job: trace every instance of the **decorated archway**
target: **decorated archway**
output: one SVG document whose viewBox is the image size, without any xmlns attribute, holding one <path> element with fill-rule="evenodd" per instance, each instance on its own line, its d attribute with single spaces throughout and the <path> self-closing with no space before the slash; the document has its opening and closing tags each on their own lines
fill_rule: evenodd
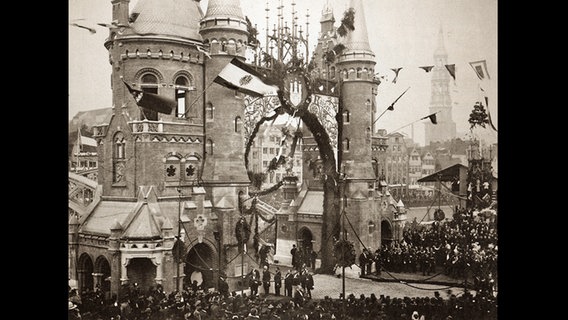
<svg viewBox="0 0 568 320">
<path fill-rule="evenodd" d="M 184 286 L 189 286 L 189 288 L 194 281 L 204 289 L 215 287 L 214 271 L 217 270 L 218 266 L 217 256 L 214 249 L 209 245 L 203 242 L 201 243 L 196 243 L 188 252 L 186 256 L 184 271 L 185 275 L 184 282 Z"/>
</svg>

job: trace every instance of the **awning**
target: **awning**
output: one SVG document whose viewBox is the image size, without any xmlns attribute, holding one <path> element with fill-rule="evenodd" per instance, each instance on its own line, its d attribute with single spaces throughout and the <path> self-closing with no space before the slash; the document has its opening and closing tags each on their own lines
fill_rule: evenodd
<svg viewBox="0 0 568 320">
<path fill-rule="evenodd" d="M 460 175 L 460 171 L 467 173 L 468 167 L 462 164 L 458 163 L 438 171 L 427 176 L 421 178 L 416 181 L 421 182 L 435 182 L 439 181 L 446 182 L 453 182 L 457 178 L 459 179 Z"/>
</svg>

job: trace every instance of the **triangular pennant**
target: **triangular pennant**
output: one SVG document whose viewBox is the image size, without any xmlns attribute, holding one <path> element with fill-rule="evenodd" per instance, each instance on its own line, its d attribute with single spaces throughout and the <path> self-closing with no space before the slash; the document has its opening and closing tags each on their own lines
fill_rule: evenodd
<svg viewBox="0 0 568 320">
<path fill-rule="evenodd" d="M 422 118 L 421 119 L 421 120 L 429 118 L 432 124 L 437 124 L 437 120 L 436 113 L 432 113 L 434 114 L 431 114 Z"/>
<path fill-rule="evenodd" d="M 434 66 L 433 65 L 431 66 L 424 66 L 418 67 L 422 69 L 427 73 L 428 73 L 432 70 Z"/>
<path fill-rule="evenodd" d="M 455 64 L 450 64 L 452 65 L 445 65 L 446 68 L 454 80 L 456 79 L 455 74 Z"/>
</svg>

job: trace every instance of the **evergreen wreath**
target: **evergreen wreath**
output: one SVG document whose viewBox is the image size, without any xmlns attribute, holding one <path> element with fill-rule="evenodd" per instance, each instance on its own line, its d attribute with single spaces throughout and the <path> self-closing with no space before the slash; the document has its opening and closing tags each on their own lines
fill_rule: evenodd
<svg viewBox="0 0 568 320">
<path fill-rule="evenodd" d="M 353 243 L 350 241 L 342 239 L 335 242 L 333 254 L 336 259 L 336 264 L 341 267 L 351 267 L 351 265 L 355 264 L 356 256 L 356 252 Z"/>
</svg>

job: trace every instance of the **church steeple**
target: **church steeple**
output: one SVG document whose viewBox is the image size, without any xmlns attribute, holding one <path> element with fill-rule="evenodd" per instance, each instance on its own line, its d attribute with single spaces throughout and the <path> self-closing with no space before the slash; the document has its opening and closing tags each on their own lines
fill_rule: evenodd
<svg viewBox="0 0 568 320">
<path fill-rule="evenodd" d="M 450 93 L 450 85 L 451 77 L 445 65 L 449 64 L 448 59 L 448 55 L 445 48 L 443 27 L 440 25 L 438 36 L 438 43 L 433 55 L 435 67 L 432 69 L 430 113 L 437 113 L 437 117 L 438 123 L 435 125 L 429 122 L 425 124 L 425 145 L 429 145 L 432 142 L 450 140 L 456 137 L 456 125 L 452 118 L 452 101 Z"/>
<path fill-rule="evenodd" d="M 322 10 L 322 16 L 320 20 L 321 28 L 322 35 L 327 33 L 332 30 L 334 26 L 335 20 L 333 13 L 333 10 L 329 2 L 329 0 L 327 0 L 325 5 L 323 9 Z"/>
</svg>

